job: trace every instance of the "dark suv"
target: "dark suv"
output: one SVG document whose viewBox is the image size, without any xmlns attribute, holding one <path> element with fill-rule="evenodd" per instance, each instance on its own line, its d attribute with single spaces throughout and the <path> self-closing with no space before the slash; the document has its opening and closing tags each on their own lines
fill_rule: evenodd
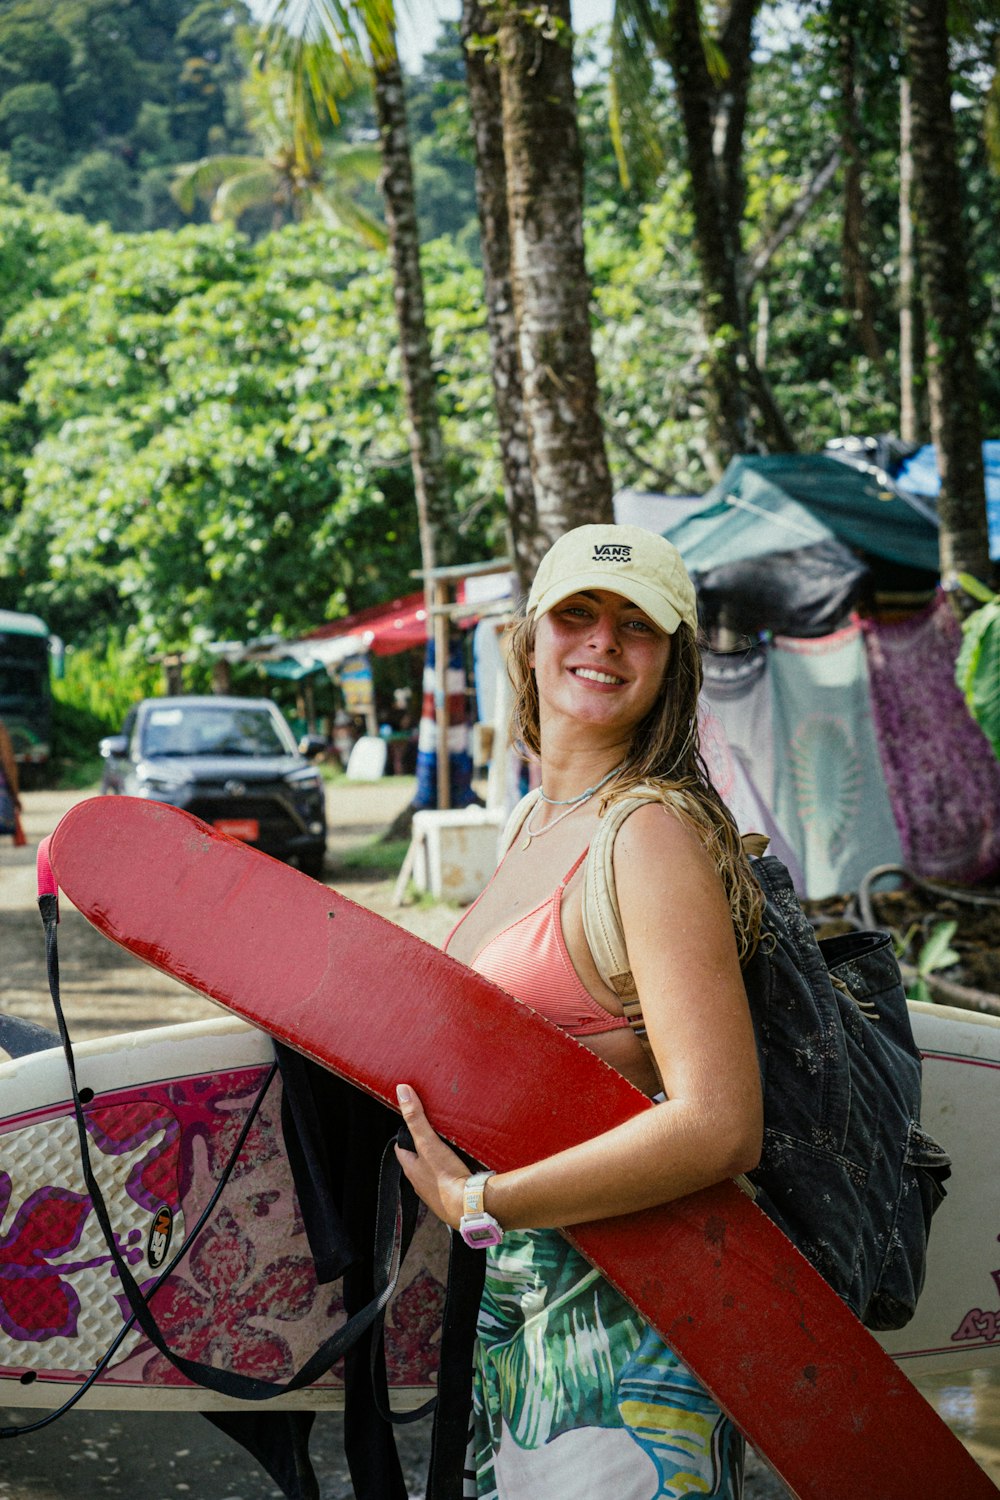
<svg viewBox="0 0 1000 1500">
<path fill-rule="evenodd" d="M 308 735 L 298 747 L 286 721 L 270 700 L 212 696 L 145 699 L 129 713 L 121 734 L 100 741 L 100 752 L 105 761 L 101 792 L 149 798 L 183 808 L 215 827 L 282 859 L 294 859 L 304 872 L 317 878 L 322 872 L 326 843 L 326 819 L 323 780 L 308 760 L 326 746 L 324 740 Z"/>
</svg>

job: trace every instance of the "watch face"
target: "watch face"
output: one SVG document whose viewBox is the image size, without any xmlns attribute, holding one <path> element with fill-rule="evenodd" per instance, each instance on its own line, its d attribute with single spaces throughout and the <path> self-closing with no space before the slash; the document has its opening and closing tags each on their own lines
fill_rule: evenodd
<svg viewBox="0 0 1000 1500">
<path fill-rule="evenodd" d="M 485 1216 L 482 1222 L 462 1223 L 461 1228 L 461 1233 L 466 1244 L 473 1248 L 486 1248 L 500 1243 L 504 1234 L 498 1224 Z"/>
</svg>

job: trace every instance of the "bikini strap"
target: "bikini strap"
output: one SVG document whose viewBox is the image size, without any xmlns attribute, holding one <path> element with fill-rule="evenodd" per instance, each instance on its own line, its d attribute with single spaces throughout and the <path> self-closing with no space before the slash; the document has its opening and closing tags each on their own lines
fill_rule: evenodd
<svg viewBox="0 0 1000 1500">
<path fill-rule="evenodd" d="M 589 844 L 580 854 L 576 859 L 568 872 L 564 877 L 557 889 L 561 892 L 564 891 L 569 882 L 580 867 L 585 859 L 589 851 Z"/>
</svg>

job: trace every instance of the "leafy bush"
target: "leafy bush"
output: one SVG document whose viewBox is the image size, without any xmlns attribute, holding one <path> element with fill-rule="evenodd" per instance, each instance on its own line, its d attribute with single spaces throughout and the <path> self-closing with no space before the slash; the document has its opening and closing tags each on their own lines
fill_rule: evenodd
<svg viewBox="0 0 1000 1500">
<path fill-rule="evenodd" d="M 996 754 L 1000 759 L 1000 594 L 994 594 L 976 579 L 962 573 L 960 581 L 965 591 L 980 601 L 981 607 L 966 618 L 962 625 L 963 641 L 956 664 L 956 680 L 964 696 L 970 712 L 990 741 Z"/>
<path fill-rule="evenodd" d="M 99 737 L 119 732 L 129 709 L 143 697 L 155 695 L 163 687 L 159 669 L 112 640 L 102 650 L 80 649 L 67 652 L 64 676 L 53 684 L 57 729 L 61 723 L 72 738 L 67 745 L 57 745 L 57 754 L 75 759 L 74 746 L 80 746 L 80 737 L 89 736 L 80 748 L 93 750 Z"/>
</svg>

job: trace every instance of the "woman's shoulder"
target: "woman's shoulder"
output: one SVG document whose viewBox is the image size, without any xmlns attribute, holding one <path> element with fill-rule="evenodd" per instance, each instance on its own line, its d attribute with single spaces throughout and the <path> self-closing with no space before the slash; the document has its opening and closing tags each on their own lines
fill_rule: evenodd
<svg viewBox="0 0 1000 1500">
<path fill-rule="evenodd" d="M 666 794 L 659 796 L 652 795 L 635 798 L 628 808 L 622 807 L 615 842 L 615 849 L 627 852 L 633 849 L 647 847 L 673 848 L 688 845 L 702 849 L 703 841 L 694 827 L 681 800 Z"/>
<path fill-rule="evenodd" d="M 687 790 L 673 782 L 649 780 L 631 787 L 611 798 L 602 809 L 601 818 L 610 827 L 615 827 L 617 837 L 626 836 L 629 829 L 634 837 L 637 830 L 664 829 L 674 830 L 679 825 L 690 830 L 703 827 L 707 820 L 705 804 Z"/>
<path fill-rule="evenodd" d="M 654 881 L 669 869 L 674 885 L 681 870 L 715 870 L 706 845 L 713 831 L 705 808 L 687 793 L 669 783 L 648 782 L 611 802 L 604 816 L 609 819 L 606 836 L 613 840 L 613 863 L 616 877 L 627 867 L 648 873 Z"/>
</svg>

